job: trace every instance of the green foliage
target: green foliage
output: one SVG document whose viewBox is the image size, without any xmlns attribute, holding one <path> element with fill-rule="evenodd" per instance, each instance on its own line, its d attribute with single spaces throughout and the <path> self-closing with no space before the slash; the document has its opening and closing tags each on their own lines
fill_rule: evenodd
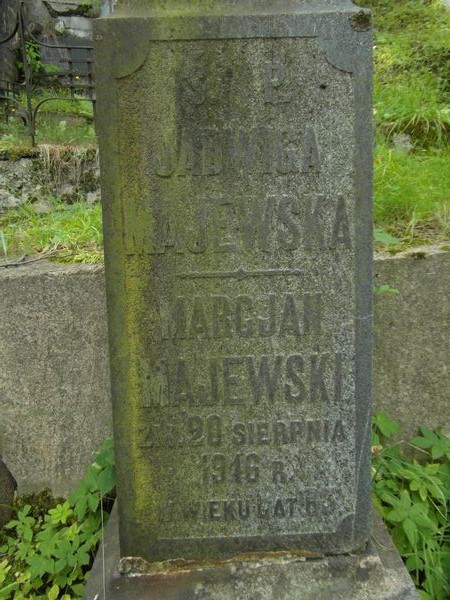
<svg viewBox="0 0 450 600">
<path fill-rule="evenodd" d="M 71 96 L 70 92 L 62 88 L 42 90 L 38 95 L 33 96 L 32 102 L 34 107 L 41 103 L 36 120 L 36 139 L 39 144 L 46 143 L 68 145 L 83 145 L 97 143 L 93 123 L 93 105 L 91 101 L 83 99 L 77 96 Z M 12 107 L 11 117 L 8 122 L 0 122 L 0 149 L 13 147 L 22 144 L 30 145 L 29 132 L 23 121 L 15 115 L 20 115 L 21 111 L 16 108 Z M 26 106 L 26 98 L 23 93 L 19 99 L 21 106 Z"/>
<path fill-rule="evenodd" d="M 440 0 L 398 0 L 394 3 L 390 0 L 369 0 L 363 3 L 369 5 L 374 12 L 376 31 L 376 41 L 375 60 L 376 67 L 375 86 L 375 114 L 377 122 L 389 138 L 394 132 L 405 132 L 410 134 L 415 147 L 443 146 L 448 144 L 448 136 L 450 132 L 450 111 L 448 107 L 450 96 L 450 68 L 448 59 L 450 55 L 450 15 Z"/>
<path fill-rule="evenodd" d="M 375 220 L 380 228 L 387 229 L 406 242 L 425 242 L 430 239 L 447 239 L 450 227 L 450 198 L 448 192 L 450 188 L 450 148 L 446 150 L 423 151 L 406 154 L 397 151 L 384 142 L 377 144 L 375 155 Z M 386 244 L 381 238 L 377 240 Z"/>
<path fill-rule="evenodd" d="M 101 2 L 102 4 L 101 0 L 81 0 L 80 4 L 83 9 L 84 9 L 84 13 L 90 16 L 99 16 L 100 14 Z"/>
<path fill-rule="evenodd" d="M 421 457 L 420 462 L 404 453 L 401 444 L 386 445 L 386 441 L 398 431 L 398 426 L 382 412 L 374 416 L 373 421 L 374 430 L 372 443 L 374 456 L 372 466 L 373 488 L 373 501 L 390 531 L 395 544 L 416 584 L 423 600 L 444 600 L 450 597 L 450 528 L 449 521 L 450 495 L 450 438 L 444 435 L 440 429 L 433 431 L 425 427 L 421 428 L 419 436 L 411 440 L 410 444 Z"/>
<path fill-rule="evenodd" d="M 401 243 L 389 251 L 401 250 L 406 246 L 449 238 L 450 202 L 447 191 L 450 184 L 450 14 L 439 0 L 357 0 L 358 4 L 371 9 L 374 13 L 375 33 L 375 86 L 374 111 L 377 128 L 377 146 L 375 154 L 375 221 L 378 227 L 400 238 Z M 405 148 L 398 141 L 398 135 L 407 136 Z"/>
<path fill-rule="evenodd" d="M 37 76 L 40 70 L 42 65 L 40 58 L 39 48 L 38 43 L 26 42 L 25 47 L 25 51 L 27 60 L 32 76 Z M 17 65 L 19 72 L 23 78 L 24 72 L 24 65 L 23 61 L 18 61 Z"/>
<path fill-rule="evenodd" d="M 80 116 L 93 121 L 93 105 L 91 101 L 84 99 L 76 94 L 72 95 L 69 90 L 59 87 L 53 89 L 41 90 L 39 94 L 33 97 L 33 104 L 36 105 L 42 101 L 42 107 L 39 109 L 41 113 L 50 112 L 62 113 L 64 115 Z M 25 105 L 26 99 L 23 93 L 20 98 L 21 103 Z"/>
<path fill-rule="evenodd" d="M 96 454 L 94 463 L 89 466 L 86 476 L 68 499 L 51 508 L 42 516 L 34 516 L 30 505 L 26 504 L 17 510 L 16 517 L 5 526 L 0 545 L 0 600 L 69 600 L 81 598 L 87 576 L 97 549 L 108 514 L 105 510 L 105 501 L 115 486 L 115 465 L 112 439 L 107 439 Z"/>
<path fill-rule="evenodd" d="M 50 490 L 47 488 L 42 491 L 20 496 L 15 500 L 14 504 L 16 511 L 22 510 L 26 505 L 30 505 L 31 508 L 28 515 L 37 519 L 43 518 L 46 513 L 51 509 L 55 508 L 55 506 L 65 500 L 61 498 L 55 498 L 52 494 Z"/>
<path fill-rule="evenodd" d="M 398 295 L 399 293 L 398 289 L 392 287 L 387 284 L 382 284 L 384 285 L 375 286 L 373 291 L 377 294 L 383 294 Z"/>
<path fill-rule="evenodd" d="M 103 259 L 101 213 L 99 204 L 91 205 L 81 202 L 70 205 L 64 204 L 59 198 L 49 198 L 47 210 L 43 212 L 39 204 L 29 202 L 15 209 L 8 210 L 0 219 L 0 227 L 2 231 L 2 243 L 0 250 L 8 258 L 24 254 L 54 255 L 61 260 L 68 262 L 99 262 Z"/>
<path fill-rule="evenodd" d="M 394 244 L 399 242 L 398 238 L 396 238 L 393 236 L 380 229 L 374 229 L 374 240 L 380 242 L 384 244 Z"/>
<path fill-rule="evenodd" d="M 40 55 L 40 45 L 36 42 L 25 42 L 25 48 L 26 56 L 29 67 L 32 80 L 35 82 L 39 80 L 41 74 L 51 74 L 58 70 L 55 64 L 53 65 L 42 63 Z M 18 70 L 22 77 L 24 76 L 24 66 L 23 61 L 18 61 L 17 64 Z"/>
</svg>

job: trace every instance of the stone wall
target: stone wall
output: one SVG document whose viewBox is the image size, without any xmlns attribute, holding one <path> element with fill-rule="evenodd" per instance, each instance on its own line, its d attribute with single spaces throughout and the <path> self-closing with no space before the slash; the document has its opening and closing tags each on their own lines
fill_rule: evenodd
<svg viewBox="0 0 450 600">
<path fill-rule="evenodd" d="M 0 365 L 0 449 L 5 463 L 17 481 L 19 491 L 24 492 L 50 486 L 56 495 L 67 493 L 81 477 L 94 451 L 111 430 L 111 423 L 103 267 L 90 265 L 61 266 L 37 262 L 33 265 L 0 270 Z M 404 436 L 413 435 L 419 425 L 450 427 L 448 380 L 450 360 L 450 252 L 426 249 L 426 253 L 416 250 L 408 256 L 377 256 L 374 265 L 375 286 L 388 285 L 397 290 L 398 294 L 375 294 L 374 406 L 376 411 L 383 410 L 399 421 Z"/>
<path fill-rule="evenodd" d="M 375 260 L 374 269 L 375 286 L 388 285 L 399 292 L 375 295 L 374 332 L 374 396 L 375 408 L 387 412 L 401 424 L 402 434 L 412 437 L 419 425 L 444 425 L 450 435 L 449 387 L 448 380 L 450 369 L 450 253 L 424 247 L 412 249 L 406 257 L 388 256 L 379 257 Z"/>
<path fill-rule="evenodd" d="M 89 1 L 77 0 L 31 0 L 27 5 L 27 15 L 28 19 L 36 23 L 41 32 L 48 34 L 54 33 L 71 37 L 86 39 L 92 39 L 92 19 L 102 15 L 106 15 L 112 12 L 117 0 L 93 0 Z"/>
<path fill-rule="evenodd" d="M 0 154 L 0 210 L 18 206 L 29 200 L 40 203 L 45 209 L 49 196 L 56 196 L 69 203 L 85 199 L 91 203 L 99 200 L 100 194 L 98 152 L 97 147 L 71 147 L 43 145 L 37 148 L 29 148 L 19 157 L 10 161 L 7 150 Z"/>
</svg>

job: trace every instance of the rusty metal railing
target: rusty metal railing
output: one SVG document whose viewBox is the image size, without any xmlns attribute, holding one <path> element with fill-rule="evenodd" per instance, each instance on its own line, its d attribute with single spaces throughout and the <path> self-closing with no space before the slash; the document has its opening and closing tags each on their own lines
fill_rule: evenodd
<svg viewBox="0 0 450 600">
<path fill-rule="evenodd" d="M 16 11 L 15 21 L 10 32 L 6 32 L 0 41 L 0 45 L 7 44 L 17 36 L 20 55 L 22 59 L 23 79 L 19 84 L 0 80 L 0 99 L 5 105 L 5 113 L 7 118 L 14 117 L 22 119 L 26 126 L 32 145 L 36 144 L 36 120 L 43 105 L 54 100 L 86 100 L 92 102 L 95 107 L 95 94 L 93 68 L 93 45 L 88 42 L 68 44 L 52 44 L 37 38 L 32 32 L 32 22 L 26 22 L 24 1 L 21 0 Z M 37 48 L 61 50 L 60 64 L 66 67 L 55 65 L 56 69 L 51 75 L 55 86 L 69 91 L 69 96 L 60 94 L 42 96 L 44 91 L 42 84 L 37 78 L 28 51 L 28 44 L 32 44 Z"/>
</svg>

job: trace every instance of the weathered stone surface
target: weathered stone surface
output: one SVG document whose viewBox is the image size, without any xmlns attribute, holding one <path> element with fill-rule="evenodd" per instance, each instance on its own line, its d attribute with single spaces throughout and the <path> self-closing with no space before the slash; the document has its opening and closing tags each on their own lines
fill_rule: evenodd
<svg viewBox="0 0 450 600">
<path fill-rule="evenodd" d="M 92 40 L 92 19 L 80 16 L 65 16 L 55 19 L 54 27 L 57 32 L 66 36 Z"/>
<path fill-rule="evenodd" d="M 312 600 L 408 600 L 418 600 L 419 596 L 384 526 L 378 516 L 374 515 L 372 539 L 366 550 L 355 555 L 334 557 L 310 560 L 297 556 L 282 555 L 243 557 L 218 563 L 157 565 L 153 574 L 131 577 L 121 576 L 118 569 L 119 559 L 119 547 L 117 515 L 115 509 L 107 527 L 102 550 L 97 556 L 83 596 L 83 600 L 94 600 L 105 597 L 109 600 Z"/>
<path fill-rule="evenodd" d="M 336 554 L 361 547 L 368 538 L 371 338 L 371 50 L 370 19 L 346 0 L 305 2 L 222 2 L 147 4 L 154 13 L 136 19 L 122 15 L 97 21 L 98 122 L 104 201 L 106 263 L 122 553 L 150 559 L 224 557 L 241 552 L 299 548 Z"/>
<path fill-rule="evenodd" d="M 111 432 L 111 421 L 108 389 L 109 381 L 104 303 L 104 282 L 102 269 L 98 267 L 73 266 L 65 267 L 49 264 L 35 263 L 32 267 L 0 268 L 1 281 L 0 308 L 0 423 L 3 442 L 3 460 L 17 481 L 19 493 L 24 493 L 50 487 L 55 495 L 65 495 L 78 483 L 98 446 Z"/>
<path fill-rule="evenodd" d="M 41 200 L 48 201 L 49 195 L 64 197 L 71 202 L 78 201 L 89 193 L 99 195 L 99 179 L 98 156 L 95 148 L 76 152 L 72 149 L 61 147 L 44 146 L 34 158 L 25 158 L 0 160 L 0 208 L 10 208 L 24 203 L 30 200 Z"/>
<path fill-rule="evenodd" d="M 63 1 L 53 0 L 43 0 L 44 5 L 46 6 L 50 13 L 54 17 L 61 15 L 68 16 L 85 14 L 90 8 L 90 3 L 82 0 L 67 0 Z"/>
<path fill-rule="evenodd" d="M 448 379 L 450 359 L 449 339 L 450 331 L 450 253 L 433 247 L 414 248 L 400 256 L 379 256 L 374 265 L 374 286 L 388 285 L 398 293 L 375 295 L 374 364 L 374 406 L 376 410 L 383 410 L 399 422 L 401 430 L 400 435 L 404 440 L 414 436 L 421 425 L 443 426 L 450 435 L 450 416 L 448 408 Z"/>
<path fill-rule="evenodd" d="M 0 188 L 0 209 L 12 208 L 20 206 L 24 202 L 19 198 L 8 191 L 8 190 Z"/>
<path fill-rule="evenodd" d="M 23 158 L 16 161 L 0 161 L 0 208 L 7 208 L 17 206 L 24 202 L 28 195 L 33 193 L 32 172 L 32 159 Z"/>
</svg>

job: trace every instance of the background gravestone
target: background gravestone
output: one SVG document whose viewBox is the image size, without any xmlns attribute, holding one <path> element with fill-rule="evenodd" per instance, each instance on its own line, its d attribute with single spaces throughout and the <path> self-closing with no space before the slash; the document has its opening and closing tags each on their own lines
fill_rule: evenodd
<svg viewBox="0 0 450 600">
<path fill-rule="evenodd" d="M 97 23 L 98 124 L 102 165 L 107 286 L 122 555 L 156 561 L 178 557 L 199 559 L 229 557 L 241 552 L 299 549 L 319 553 L 344 553 L 362 548 L 369 538 L 371 315 L 371 50 L 370 17 L 346 1 L 231 2 L 170 3 L 136 2 L 129 19 L 123 12 Z"/>
</svg>

